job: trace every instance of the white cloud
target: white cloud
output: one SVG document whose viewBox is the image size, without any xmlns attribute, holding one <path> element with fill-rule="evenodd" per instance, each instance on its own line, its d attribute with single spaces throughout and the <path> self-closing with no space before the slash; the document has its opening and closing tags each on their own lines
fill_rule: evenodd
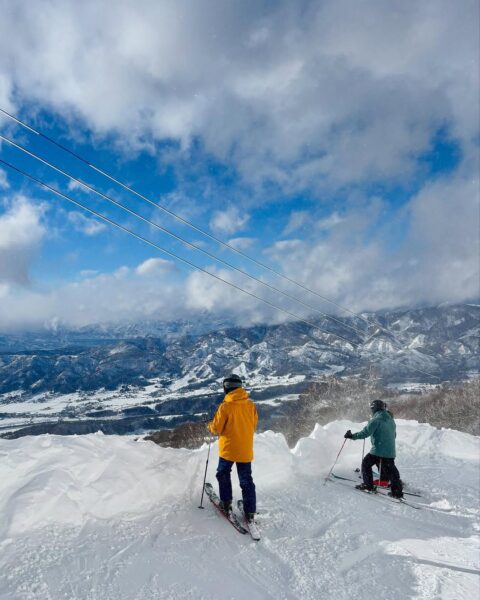
<svg viewBox="0 0 480 600">
<path fill-rule="evenodd" d="M 73 211 L 68 213 L 68 220 L 73 226 L 75 230 L 83 234 L 88 236 L 92 236 L 96 235 L 100 233 L 106 229 L 106 225 L 98 220 L 87 217 L 82 213 Z"/>
<path fill-rule="evenodd" d="M 415 156 L 428 150 L 435 132 L 446 126 L 464 149 L 478 136 L 478 2 L 465 0 L 460 5 L 444 0 L 390 4 L 344 0 L 269 3 L 267 10 L 262 2 L 222 2 L 123 0 L 112 13 L 109 3 L 41 0 L 34 3 L 5 3 L 0 24 L 0 101 L 23 101 L 35 100 L 69 119 L 77 115 L 98 134 L 117 133 L 124 147 L 145 147 L 154 139 L 177 139 L 185 150 L 200 137 L 207 152 L 236 166 L 250 183 L 273 179 L 287 190 L 343 185 L 387 178 L 401 179 L 415 170 Z"/>
<path fill-rule="evenodd" d="M 224 315 L 245 325 L 257 322 L 280 321 L 286 317 L 245 294 L 201 272 L 191 272 L 181 279 L 176 270 L 147 260 L 136 268 L 121 267 L 111 273 L 84 273 L 82 278 L 70 283 L 66 282 L 50 290 L 39 290 L 32 287 L 17 289 L 10 287 L 0 288 L 0 330 L 38 327 L 45 323 L 57 322 L 73 326 L 82 326 L 88 324 L 121 321 L 137 321 L 148 319 L 173 320 L 183 318 L 194 318 L 194 315 L 210 311 L 217 317 Z M 261 286 L 238 273 L 208 267 L 214 274 L 273 302 L 279 302 L 274 293 L 270 294 Z"/>
<path fill-rule="evenodd" d="M 316 222 L 316 227 L 320 230 L 329 230 L 341 223 L 343 219 L 337 212 L 333 212 L 332 214 L 327 217 L 321 219 Z"/>
<path fill-rule="evenodd" d="M 0 104 L 4 110 L 10 111 L 14 111 L 14 105 L 12 101 L 13 93 L 13 82 L 11 74 L 8 69 L 3 69 L 0 67 Z M 1 125 L 10 121 L 2 114 L 0 114 L 0 125 Z M 1 29 L 1 23 L 0 26 Z"/>
<path fill-rule="evenodd" d="M 10 289 L 0 299 L 0 329 L 38 327 L 45 323 L 58 322 L 73 326 L 82 326 L 87 324 L 120 321 L 135 321 L 147 318 L 172 319 L 183 315 L 183 307 L 181 286 L 171 283 L 165 273 L 155 278 L 137 274 L 135 269 L 121 267 L 112 273 L 88 274 L 77 281 L 58 285 L 53 289 L 40 291 L 34 288 Z"/>
<path fill-rule="evenodd" d="M 129 267 L 125 266 L 122 266 L 118 268 L 113 272 L 113 277 L 117 280 L 122 281 L 120 280 L 124 280 L 130 275 L 131 271 Z"/>
<path fill-rule="evenodd" d="M 271 248 L 267 249 L 267 254 L 274 255 L 280 255 L 285 252 L 286 253 L 297 250 L 305 245 L 300 239 L 291 239 L 289 240 L 281 240 L 274 243 Z"/>
<path fill-rule="evenodd" d="M 259 322 L 280 322 L 286 319 L 286 315 L 261 302 L 248 294 L 200 272 L 193 272 L 187 279 L 185 286 L 185 292 L 183 309 L 191 313 L 208 311 L 216 315 L 225 315 L 245 326 Z M 258 283 L 251 280 L 247 280 L 240 274 L 224 269 L 210 269 L 210 271 L 220 278 L 270 302 L 281 305 L 282 301 L 278 299 L 278 294 L 271 293 Z"/>
<path fill-rule="evenodd" d="M 2 169 L 0 169 L 0 190 L 4 190 L 9 188 L 10 187 L 7 176 L 6 172 Z"/>
<path fill-rule="evenodd" d="M 90 193 L 88 189 L 80 183 L 77 181 L 70 179 L 67 186 L 69 191 L 71 191 L 80 190 L 85 192 Z"/>
<path fill-rule="evenodd" d="M 255 238 L 247 237 L 239 237 L 228 240 L 228 244 L 234 248 L 238 250 L 244 251 L 250 249 L 256 241 Z"/>
<path fill-rule="evenodd" d="M 407 297 L 423 297 L 431 301 L 439 302 L 444 300 L 461 301 L 466 298 L 477 298 L 480 294 L 480 214 L 479 181 L 478 177 L 458 176 L 447 181 L 440 179 L 426 186 L 410 203 L 409 207 L 411 227 L 403 251 L 403 280 Z"/>
<path fill-rule="evenodd" d="M 356 311 L 415 304 L 465 300 L 479 298 L 479 215 L 478 180 L 460 172 L 454 179 L 441 178 L 423 188 L 411 201 L 395 222 L 381 224 L 385 203 L 382 199 L 353 197 L 341 220 L 331 218 L 337 225 L 325 230 L 321 240 L 298 239 L 275 242 L 268 252 L 269 264 L 275 265 L 287 275 L 335 302 Z M 35 325 L 56 320 L 74 325 L 121 320 L 139 320 L 147 318 L 175 319 L 210 311 L 217 317 L 224 315 L 244 325 L 259 322 L 279 322 L 289 317 L 201 272 L 177 271 L 171 262 L 157 257 L 148 259 L 135 268 L 121 267 L 110 273 L 84 272 L 80 280 L 62 285 L 51 291 L 38 291 L 29 287 L 15 288 L 13 284 L 22 282 L 17 269 L 4 271 L 19 249 L 31 259 L 32 240 L 40 241 L 44 234 L 38 209 L 23 199 L 14 202 L 0 222 L 0 328 Z M 235 272 L 224 269 L 212 269 L 214 274 L 300 316 L 306 317 L 309 311 Z M 270 281 L 326 312 L 338 312 L 338 308 L 277 279 Z M 391 239 L 399 227 L 406 228 L 404 242 L 392 246 Z M 29 269 L 24 269 L 24 281 Z"/>
<path fill-rule="evenodd" d="M 46 232 L 45 227 L 42 222 L 43 206 L 34 203 L 24 195 L 17 195 L 6 201 L 6 209 L 0 216 L 0 283 L 5 286 L 10 284 L 27 285 L 29 281 L 29 272 L 31 264 L 35 257 L 40 243 L 44 237 Z"/>
<path fill-rule="evenodd" d="M 479 132 L 478 2 L 471 0 L 453 3 L 448 0 L 388 3 L 348 0 L 256 2 L 123 0 L 114 7 L 91 0 L 39 0 L 33 3 L 4 2 L 0 24 L 0 105 L 11 111 L 22 109 L 34 121 L 37 104 L 69 122 L 87 124 L 94 136 L 110 136 L 124 151 L 159 148 L 152 143 L 166 139 L 179 141 L 179 151 L 161 150 L 165 170 L 174 161 L 194 170 L 189 151 L 200 146 L 207 155 L 238 169 L 246 184 L 275 183 L 287 194 L 305 191 L 323 192 L 325 187 L 346 191 L 388 179 L 410 186 L 419 155 L 432 149 L 433 138 L 441 128 L 458 144 L 463 163 L 455 173 L 426 184 L 392 225 L 380 219 L 387 206 L 382 199 L 360 197 L 316 222 L 303 211 L 294 211 L 283 234 L 298 237 L 273 244 L 267 255 L 286 273 L 336 301 L 356 309 L 469 298 L 478 291 L 478 157 L 476 148 Z M 13 294 L 12 285 L 28 283 L 30 265 L 45 234 L 41 208 L 18 196 L 0 218 L 0 263 L 1 313 L 31 318 L 56 317 L 76 322 L 157 314 L 177 316 L 186 310 L 228 310 L 246 320 L 273 315 L 268 309 L 198 272 L 177 283 L 164 262 L 153 258 L 134 269 L 121 268 L 113 274 L 86 274 L 83 281 L 61 287 L 55 292 Z M 249 214 L 233 204 L 217 205 L 209 227 L 244 250 L 252 239 L 235 235 L 249 224 Z M 166 198 L 168 206 L 195 222 L 205 207 L 180 176 L 181 185 Z M 106 225 L 75 212 L 69 215 L 71 225 L 86 235 L 97 235 Z M 307 222 L 321 235 L 321 241 L 298 233 Z M 405 243 L 392 247 L 396 227 L 406 230 Z M 252 195 L 259 204 L 275 200 L 268 193 Z M 213 201 L 206 186 L 202 199 Z M 8 185 L 0 169 L 0 187 Z"/>
<path fill-rule="evenodd" d="M 335 302 L 354 310 L 376 309 L 421 303 L 456 302 L 477 298 L 480 291 L 480 213 L 478 177 L 466 172 L 451 178 L 443 177 L 425 186 L 406 206 L 402 214 L 392 222 L 381 222 L 386 203 L 379 198 L 363 199 L 354 198 L 341 220 L 331 219 L 337 224 L 319 241 L 277 242 L 269 251 L 269 257 L 282 267 L 287 275 Z M 333 305 L 325 303 L 320 308 L 327 311 L 336 310 Z M 406 228 L 406 234 L 393 241 L 400 228 Z"/>
<path fill-rule="evenodd" d="M 80 271 L 79 275 L 83 278 L 89 278 L 94 277 L 99 274 L 98 270 L 90 269 L 84 269 Z"/>
<path fill-rule="evenodd" d="M 240 211 L 237 207 L 231 206 L 224 211 L 216 211 L 213 216 L 210 222 L 210 228 L 214 231 L 226 235 L 230 235 L 245 228 L 250 218 L 248 214 Z"/>
<path fill-rule="evenodd" d="M 303 226 L 309 221 L 309 215 L 308 211 L 293 211 L 290 215 L 289 220 L 283 232 L 283 235 L 289 235 Z"/>
<path fill-rule="evenodd" d="M 143 276 L 156 276 L 162 273 L 175 269 L 175 264 L 171 261 L 159 258 L 150 258 L 136 267 L 136 273 Z"/>
</svg>

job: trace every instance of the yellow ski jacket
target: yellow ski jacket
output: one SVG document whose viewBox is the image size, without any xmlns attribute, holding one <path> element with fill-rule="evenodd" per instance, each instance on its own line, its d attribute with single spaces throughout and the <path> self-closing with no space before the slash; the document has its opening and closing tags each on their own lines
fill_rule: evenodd
<svg viewBox="0 0 480 600">
<path fill-rule="evenodd" d="M 253 437 L 258 421 L 258 415 L 255 405 L 250 399 L 247 392 L 242 388 L 237 388 L 228 393 L 218 408 L 213 419 L 208 425 L 210 432 L 219 435 L 219 456 L 224 459 L 235 462 L 251 462 L 253 458 Z"/>
</svg>

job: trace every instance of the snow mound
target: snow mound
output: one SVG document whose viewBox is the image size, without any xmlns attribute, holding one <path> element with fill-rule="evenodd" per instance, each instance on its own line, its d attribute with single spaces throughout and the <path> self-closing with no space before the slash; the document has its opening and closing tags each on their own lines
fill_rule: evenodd
<svg viewBox="0 0 480 600">
<path fill-rule="evenodd" d="M 135 443 L 131 438 L 109 437 L 100 433 L 92 435 L 67 437 L 53 436 L 25 437 L 12 444 L 4 442 L 0 444 L 2 489 L 0 493 L 0 510 L 3 517 L 0 531 L 6 535 L 18 534 L 53 523 L 69 525 L 82 525 L 86 518 L 108 519 L 120 517 L 128 519 L 151 510 L 155 507 L 172 500 L 182 493 L 186 483 L 179 475 L 195 457 L 186 450 L 163 449 L 159 452 L 153 452 L 150 444 Z"/>
<path fill-rule="evenodd" d="M 205 511 L 198 510 L 208 447 L 194 451 L 162 448 L 133 438 L 97 434 L 77 437 L 43 436 L 0 441 L 0 600 L 70 598 L 113 600 L 152 599 L 267 599 L 370 599 L 374 589 L 376 597 L 402 600 L 410 598 L 471 598 L 479 596 L 478 506 L 480 438 L 411 421 L 397 421 L 398 465 L 404 482 L 421 492 L 422 511 L 360 493 L 347 486 L 324 481 L 344 441 L 343 434 L 347 429 L 358 430 L 363 425 L 339 420 L 324 427 L 317 425 L 311 434 L 289 450 L 283 435 L 269 431 L 256 436 L 254 469 L 262 540 L 258 544 L 234 531 L 204 499 Z M 362 442 L 346 442 L 334 471 L 355 480 L 362 453 Z M 218 445 L 212 444 L 208 477 L 213 483 Z M 234 496 L 241 494 L 234 474 Z"/>
</svg>

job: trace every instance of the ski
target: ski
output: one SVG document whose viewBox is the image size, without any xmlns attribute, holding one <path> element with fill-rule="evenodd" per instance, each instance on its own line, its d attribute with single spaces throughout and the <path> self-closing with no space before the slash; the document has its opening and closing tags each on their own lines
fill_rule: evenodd
<svg viewBox="0 0 480 600">
<path fill-rule="evenodd" d="M 421 494 L 403 489 L 403 494 L 415 497 L 422 498 Z M 357 480 L 345 477 L 341 477 L 332 473 L 333 476 L 337 478 L 343 479 L 348 481 L 357 482 Z M 377 486 L 381 489 L 388 489 L 381 486 Z M 378 475 L 374 473 L 374 477 L 376 476 L 378 479 Z M 359 479 L 362 479 L 361 475 L 359 475 Z"/>
<path fill-rule="evenodd" d="M 408 501 L 403 498 L 397 498 L 390 496 L 388 492 L 381 491 L 378 487 L 374 495 L 376 495 L 392 502 L 403 504 L 415 509 L 419 510 L 423 507 L 421 507 Z M 366 493 L 371 493 L 365 490 L 360 490 L 357 488 L 353 488 L 358 491 Z"/>
<path fill-rule="evenodd" d="M 450 514 L 453 509 L 451 508 L 441 508 L 432 506 L 424 502 L 416 500 L 414 504 L 402 498 L 404 504 L 408 504 L 414 508 L 426 510 L 443 514 Z M 342 481 L 347 482 L 357 483 L 357 480 L 345 477 L 332 473 L 330 481 L 341 483 Z M 377 496 L 386 496 L 390 500 L 399 500 L 390 497 L 384 488 L 377 488 Z M 419 498 L 424 498 L 418 494 L 409 493 L 404 490 L 403 493 L 418 497 Z"/>
<path fill-rule="evenodd" d="M 214 490 L 213 485 L 207 482 L 205 485 L 205 492 L 209 499 L 215 507 L 218 512 L 240 533 L 245 535 L 248 531 L 240 522 L 236 514 L 231 510 L 227 515 L 220 506 L 220 499 Z"/>
<path fill-rule="evenodd" d="M 405 505 L 417 510 L 421 510 L 423 507 L 419 506 L 408 501 L 403 498 L 395 498 L 390 496 L 385 492 L 378 488 L 373 493 L 366 490 L 360 490 L 355 487 L 350 485 L 348 482 L 356 483 L 356 481 L 351 479 L 339 476 L 332 473 L 331 476 L 330 481 L 342 484 L 356 491 L 376 497 L 380 499 L 384 499 L 394 503 L 401 504 Z"/>
<path fill-rule="evenodd" d="M 257 524 L 253 521 L 249 522 L 246 518 L 244 511 L 243 500 L 238 500 L 237 505 L 240 512 L 244 516 L 246 527 L 251 536 L 253 540 L 258 541 L 262 538 Z"/>
</svg>

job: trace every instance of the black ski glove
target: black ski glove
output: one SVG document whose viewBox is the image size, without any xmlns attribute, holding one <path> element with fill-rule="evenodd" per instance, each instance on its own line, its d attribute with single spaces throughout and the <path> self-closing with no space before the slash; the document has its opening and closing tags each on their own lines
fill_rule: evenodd
<svg viewBox="0 0 480 600">
<path fill-rule="evenodd" d="M 353 438 L 353 434 L 352 434 L 351 430 L 349 430 L 345 433 L 344 438 L 348 439 L 352 439 Z"/>
</svg>

